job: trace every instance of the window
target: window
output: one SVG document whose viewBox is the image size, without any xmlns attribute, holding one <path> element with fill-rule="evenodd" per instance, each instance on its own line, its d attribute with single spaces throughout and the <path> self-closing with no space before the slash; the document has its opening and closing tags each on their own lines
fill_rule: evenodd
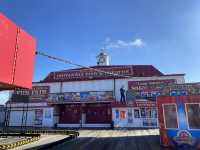
<svg viewBox="0 0 200 150">
<path fill-rule="evenodd" d="M 165 126 L 167 128 L 178 128 L 178 124 L 177 113 L 177 109 L 175 104 L 164 104 L 163 107 L 164 112 Z"/>
<path fill-rule="evenodd" d="M 190 129 L 200 129 L 200 105 L 198 104 L 186 104 L 187 115 L 188 123 Z"/>
<path fill-rule="evenodd" d="M 151 109 L 150 108 L 146 108 L 146 118 L 152 118 L 152 116 Z"/>
<path fill-rule="evenodd" d="M 115 110 L 116 118 L 117 119 L 119 119 L 119 110 Z"/>
<path fill-rule="evenodd" d="M 141 108 L 140 111 L 141 109 L 141 118 L 146 118 L 146 113 L 145 108 Z"/>
<path fill-rule="evenodd" d="M 140 114 L 139 109 L 134 109 L 134 118 L 140 118 Z"/>
<path fill-rule="evenodd" d="M 153 118 L 157 118 L 157 110 L 156 109 L 152 109 L 152 116 Z"/>
<path fill-rule="evenodd" d="M 133 116 L 132 109 L 130 107 L 128 110 L 128 123 L 133 123 Z"/>
</svg>

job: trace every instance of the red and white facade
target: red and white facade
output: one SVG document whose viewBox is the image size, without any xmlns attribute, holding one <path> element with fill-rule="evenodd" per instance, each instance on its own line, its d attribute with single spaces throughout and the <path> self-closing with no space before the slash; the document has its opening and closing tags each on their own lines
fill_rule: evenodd
<svg viewBox="0 0 200 150">
<path fill-rule="evenodd" d="M 28 126 L 38 126 L 36 121 L 41 120 L 40 126 L 54 126 L 56 123 L 58 127 L 110 127 L 113 120 L 115 127 L 157 127 L 157 112 L 155 106 L 156 102 L 152 101 L 137 99 L 128 99 L 126 104 L 119 103 L 120 99 L 120 89 L 123 85 L 126 91 L 130 91 L 130 83 L 135 82 L 172 80 L 177 83 L 184 83 L 184 74 L 176 74 L 166 75 L 162 73 L 154 67 L 150 65 L 117 65 L 115 66 L 112 65 L 108 66 L 94 66 L 93 68 L 130 77 L 118 77 L 97 72 L 96 71 L 82 68 L 59 71 L 60 72 L 52 72 L 42 81 L 33 83 L 33 88 L 32 92 L 29 92 L 30 97 L 28 111 Z M 11 108 L 10 123 L 11 126 L 16 126 L 20 125 L 20 121 L 16 123 L 15 119 L 17 115 L 22 114 L 23 104 L 17 96 L 13 98 L 15 102 L 7 103 L 7 107 Z M 151 114 L 144 117 L 144 111 Z"/>
</svg>

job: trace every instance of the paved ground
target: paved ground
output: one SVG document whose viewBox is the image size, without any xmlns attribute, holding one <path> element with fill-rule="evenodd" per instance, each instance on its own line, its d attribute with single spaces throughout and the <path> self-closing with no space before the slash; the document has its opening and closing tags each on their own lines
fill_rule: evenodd
<svg viewBox="0 0 200 150">
<path fill-rule="evenodd" d="M 159 146 L 159 134 L 158 130 L 154 129 L 152 130 L 80 130 L 80 134 L 79 138 L 71 141 L 66 142 L 61 145 L 59 145 L 50 150 L 173 150 L 165 148 Z"/>
<path fill-rule="evenodd" d="M 53 148 L 50 150 L 178 150 L 176 149 L 169 149 L 161 147 L 159 141 L 159 132 L 157 129 L 139 130 L 132 130 L 122 129 L 120 130 L 79 130 L 80 136 L 76 139 L 69 141 L 68 141 Z M 36 149 L 42 145 L 60 140 L 66 138 L 66 136 L 64 135 L 42 135 L 41 139 L 40 140 L 27 145 L 24 145 L 20 147 L 13 149 L 16 150 L 29 150 Z M 2 142 L 3 139 L 0 139 L 0 142 Z M 181 150 L 183 149 L 178 149 Z"/>
<path fill-rule="evenodd" d="M 130 150 L 148 150 L 155 150 L 160 149 L 159 142 L 158 134 L 159 134 L 158 130 L 108 130 L 80 130 L 80 135 L 78 139 L 67 142 L 54 148 L 54 150 L 60 149 L 61 150 L 67 149 L 68 150 Z"/>
</svg>

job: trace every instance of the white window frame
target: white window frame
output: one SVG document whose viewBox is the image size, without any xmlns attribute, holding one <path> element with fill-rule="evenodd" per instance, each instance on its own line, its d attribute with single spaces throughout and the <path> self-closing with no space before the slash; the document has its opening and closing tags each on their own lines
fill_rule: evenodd
<svg viewBox="0 0 200 150">
<path fill-rule="evenodd" d="M 163 113 L 163 117 L 164 121 L 165 129 L 174 129 L 175 130 L 179 129 L 179 118 L 178 113 L 177 104 L 175 103 L 164 103 L 166 104 L 162 104 Z M 170 106 L 168 105 L 174 105 L 176 109 L 176 113 L 177 121 L 178 128 L 167 128 L 166 126 L 166 122 L 165 115 L 164 106 L 168 106 L 166 105 Z"/>
<path fill-rule="evenodd" d="M 187 126 L 189 130 L 200 130 L 200 128 L 198 129 L 194 129 L 190 128 L 189 123 L 188 117 L 188 113 L 187 104 L 191 105 L 192 104 L 198 104 L 200 109 L 200 103 L 185 103 L 186 117 Z"/>
</svg>

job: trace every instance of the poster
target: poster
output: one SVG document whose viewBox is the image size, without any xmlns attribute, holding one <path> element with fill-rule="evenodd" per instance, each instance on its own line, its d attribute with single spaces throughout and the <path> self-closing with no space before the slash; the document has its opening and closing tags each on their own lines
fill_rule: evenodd
<svg viewBox="0 0 200 150">
<path fill-rule="evenodd" d="M 64 101 L 80 101 L 80 93 L 76 92 L 67 92 L 69 93 L 64 93 Z"/>
<path fill-rule="evenodd" d="M 62 93 L 50 93 L 48 96 L 48 101 L 51 102 L 63 102 L 64 100 L 64 94 Z"/>
<path fill-rule="evenodd" d="M 43 114 L 43 109 L 36 109 L 35 112 L 35 126 L 42 126 Z"/>
<path fill-rule="evenodd" d="M 162 96 L 179 96 L 194 95 L 200 95 L 200 83 L 187 83 L 183 84 L 176 84 L 168 86 L 167 86 L 164 88 L 163 89 L 161 93 Z"/>
<path fill-rule="evenodd" d="M 120 111 L 120 120 L 122 120 L 126 118 L 126 114 L 125 116 L 126 112 L 127 111 Z"/>
<path fill-rule="evenodd" d="M 113 92 L 111 91 L 90 91 L 86 92 L 74 92 L 58 93 L 50 93 L 48 97 L 48 101 L 51 102 L 56 102 L 60 103 L 69 102 L 88 102 L 95 101 L 93 102 L 98 101 L 112 101 L 113 99 Z"/>
</svg>

